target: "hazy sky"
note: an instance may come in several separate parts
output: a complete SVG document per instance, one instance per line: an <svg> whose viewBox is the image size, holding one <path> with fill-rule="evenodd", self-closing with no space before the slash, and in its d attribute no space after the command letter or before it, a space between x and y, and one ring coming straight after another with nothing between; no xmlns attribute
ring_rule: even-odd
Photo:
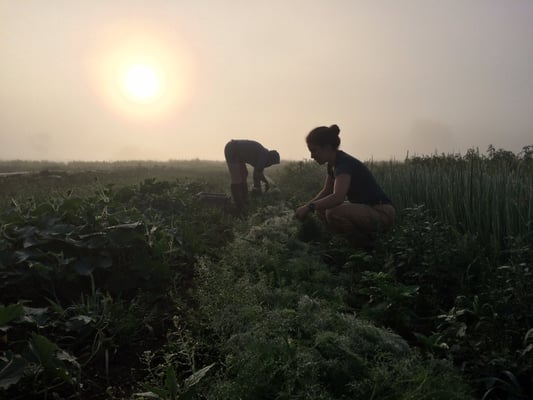
<svg viewBox="0 0 533 400"><path fill-rule="evenodd" d="M232 138L250 138L280 152L282 159L309 159L304 137L313 127L337 123L341 129L342 149L361 159L403 159L406 154L461 151L473 146L485 151L489 144L515 151L533 142L533 0L142 0L0 0L0 159L95 160L141 159L223 159L223 145Z"/></svg>

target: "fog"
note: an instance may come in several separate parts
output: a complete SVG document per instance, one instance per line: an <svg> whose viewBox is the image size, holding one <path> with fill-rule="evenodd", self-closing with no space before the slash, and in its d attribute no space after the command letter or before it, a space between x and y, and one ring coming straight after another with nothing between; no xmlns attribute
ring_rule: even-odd
<svg viewBox="0 0 533 400"><path fill-rule="evenodd" d="M275 0L267 1L244 0L136 1L0 0L0 159L56 160L199 159L222 160L224 144L231 139L245 138L259 140L266 148L279 150L283 161L309 158L304 137L314 126L336 124L341 128L341 148L360 159L403 159L406 154L424 154L436 152L464 152L473 146L485 151L489 144L514 151L533 143L533 2L526 0L380 0ZM159 78L154 98L134 98L133 89L121 87L128 65L139 62L151 66Z"/></svg>

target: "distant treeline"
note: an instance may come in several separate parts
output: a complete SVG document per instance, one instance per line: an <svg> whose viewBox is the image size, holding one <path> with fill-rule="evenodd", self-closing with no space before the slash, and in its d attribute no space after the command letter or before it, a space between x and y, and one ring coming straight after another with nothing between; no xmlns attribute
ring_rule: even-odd
<svg viewBox="0 0 533 400"><path fill-rule="evenodd" d="M0 160L0 173L27 171L33 172L40 171L68 170L75 171L100 170L112 170L135 167L150 168L173 167L187 168L210 167L219 167L223 165L223 161L204 160L200 159L182 160L168 160L164 161L146 160L104 161L73 161L23 160L13 159L15 160ZM413 163L420 162L424 163L431 162L441 163L447 161L470 161L474 159L492 161L500 161L509 163L522 162L533 162L533 144L524 146L520 152L514 152L489 145L484 155L478 148L469 148L465 154L457 153L436 153L425 155L411 155L407 153L405 161ZM372 164L381 162L369 161Z"/></svg>
<svg viewBox="0 0 533 400"><path fill-rule="evenodd" d="M70 161L66 162L42 160L41 161L29 160L0 160L0 173L10 172L29 171L33 172L49 170L49 171L60 170L82 171L93 170L111 170L136 167L150 168L173 167L180 167L184 168L191 167L197 168L200 166L209 166L218 167L224 163L221 161L215 161L195 159L191 160L169 160L165 161L145 160L109 161Z"/></svg>

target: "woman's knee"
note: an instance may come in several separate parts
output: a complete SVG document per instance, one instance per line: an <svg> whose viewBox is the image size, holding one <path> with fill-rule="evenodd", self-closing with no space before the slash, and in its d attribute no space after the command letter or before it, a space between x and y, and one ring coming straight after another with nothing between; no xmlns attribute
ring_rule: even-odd
<svg viewBox="0 0 533 400"><path fill-rule="evenodd" d="M324 215L324 219L328 228L334 232L339 233L348 233L354 230L355 226L352 221L345 217L334 211L336 209L328 209Z"/></svg>
<svg viewBox="0 0 533 400"><path fill-rule="evenodd" d="M327 209L322 212L321 213L321 217L324 222L329 225L334 223L338 218L334 212L333 213L333 209Z"/></svg>
<svg viewBox="0 0 533 400"><path fill-rule="evenodd" d="M396 213L395 208L391 205L381 205L374 207L379 214L380 230L388 230L394 225L396 217Z"/></svg>
<svg viewBox="0 0 533 400"><path fill-rule="evenodd" d="M359 204L345 204L326 211L326 218L328 225L332 227L334 231L343 232L353 232L353 231L370 233L383 230L384 225L389 225L389 218L382 212L380 212L371 206Z"/></svg>

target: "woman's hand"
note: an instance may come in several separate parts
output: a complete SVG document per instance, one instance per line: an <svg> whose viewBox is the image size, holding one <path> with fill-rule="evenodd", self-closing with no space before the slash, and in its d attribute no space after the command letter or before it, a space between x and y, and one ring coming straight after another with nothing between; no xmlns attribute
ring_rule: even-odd
<svg viewBox="0 0 533 400"><path fill-rule="evenodd" d="M294 214L294 218L302 220L303 219L308 215L311 211L310 207L306 204L305 204L296 209Z"/></svg>

